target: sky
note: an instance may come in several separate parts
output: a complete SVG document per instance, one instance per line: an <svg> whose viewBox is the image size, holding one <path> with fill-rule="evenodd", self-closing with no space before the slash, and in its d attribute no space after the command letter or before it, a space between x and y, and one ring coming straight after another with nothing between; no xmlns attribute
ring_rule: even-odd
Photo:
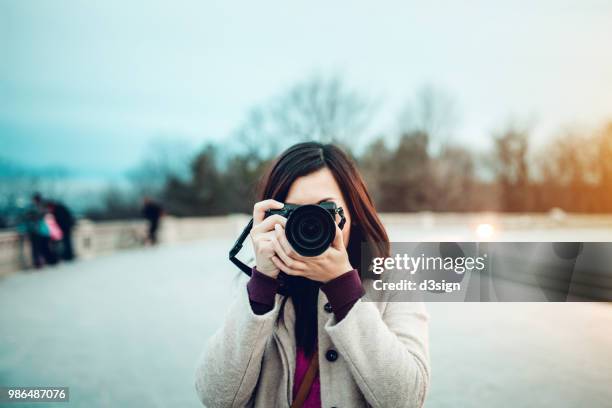
<svg viewBox="0 0 612 408"><path fill-rule="evenodd" d="M208 141L226 142L251 109L314 74L338 74L351 86L382 101L377 121L390 129L400 109L423 85L432 85L452 96L458 108L456 141L480 151L488 147L492 132L511 120L528 121L533 127L533 136L538 142L569 126L593 128L612 118L612 2L606 0L500 1L298 1L216 2L204 1L0 1L0 157L28 166L64 166L82 176L96 178L119 177L138 162L152 139L175 138L197 147Z"/></svg>

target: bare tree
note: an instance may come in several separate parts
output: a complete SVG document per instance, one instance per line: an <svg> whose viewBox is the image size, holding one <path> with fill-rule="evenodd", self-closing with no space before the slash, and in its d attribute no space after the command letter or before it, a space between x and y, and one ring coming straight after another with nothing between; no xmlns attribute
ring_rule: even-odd
<svg viewBox="0 0 612 408"><path fill-rule="evenodd" d="M338 76L326 77L315 76L310 79L297 84L265 106L252 110L246 120L235 134L247 151L262 158L268 158L290 144L302 141L312 140L327 143L336 143L349 147L354 147L369 125L374 111L374 105L370 100L354 90L348 88Z"/></svg>
<svg viewBox="0 0 612 408"><path fill-rule="evenodd" d="M528 161L529 136L527 130L517 127L516 125L510 124L507 128L494 135L494 144L493 155L489 163L493 168L500 191L501 206L504 211L524 211L528 208L527 198L529 178Z"/></svg>
<svg viewBox="0 0 612 408"><path fill-rule="evenodd" d="M261 107L256 107L251 110L242 124L235 132L232 139L238 142L237 150L240 153L255 160L263 160L275 156L286 143L294 138L287 139L287 133L284 138L283 135L267 110Z"/></svg>
<svg viewBox="0 0 612 408"><path fill-rule="evenodd" d="M399 125L401 133L412 132L419 132L427 134L430 140L430 150L437 152L441 151L443 146L448 143L459 120L458 108L454 99L446 92L430 85L426 85L419 89L416 93L412 101L407 102L400 114Z"/></svg>
<svg viewBox="0 0 612 408"><path fill-rule="evenodd" d="M403 134L398 144L394 149L389 149L381 138L368 147L361 162L366 169L367 179L374 184L374 191L377 204L382 211L391 211L396 212L425 210L430 208L430 191L429 187L431 183L430 164L430 157L427 151L428 138L426 134L419 132Z"/></svg>
<svg viewBox="0 0 612 408"><path fill-rule="evenodd" d="M185 141L168 138L159 138L151 141L145 151L139 164L127 173L128 178L139 195L158 195L162 190L167 181L172 177L181 179L189 176L189 166L193 155L191 145Z"/></svg>
<svg viewBox="0 0 612 408"><path fill-rule="evenodd" d="M598 176L598 192L599 190L598 199L602 206L604 211L612 211L612 122L606 125L599 133L597 136L594 144L597 148L597 156L595 160Z"/></svg>
<svg viewBox="0 0 612 408"><path fill-rule="evenodd" d="M610 158L612 154L612 126L608 126L598 132L589 134L573 130L565 133L553 139L543 147L538 156L538 175L541 182L540 190L541 194L540 200L545 208L555 206L571 211L590 212L612 211L612 166Z"/></svg>
<svg viewBox="0 0 612 408"><path fill-rule="evenodd" d="M475 164L473 156L471 152L459 146L445 145L439 155L433 159L430 167L432 182L429 187L431 200L431 210L440 211L466 211L474 208L476 204L476 200L474 196L475 190Z"/></svg>
<svg viewBox="0 0 612 408"><path fill-rule="evenodd" d="M383 193L381 185L384 177L388 174L388 167L391 162L393 151L386 145L384 137L380 136L367 145L358 161L359 166L363 174L365 181L372 196L377 205L387 205L383 201ZM378 209L384 209L382 206Z"/></svg>

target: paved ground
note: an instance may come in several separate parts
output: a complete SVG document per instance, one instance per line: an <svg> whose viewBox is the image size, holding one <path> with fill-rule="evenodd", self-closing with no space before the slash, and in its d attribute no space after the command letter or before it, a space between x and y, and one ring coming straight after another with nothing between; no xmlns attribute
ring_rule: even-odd
<svg viewBox="0 0 612 408"><path fill-rule="evenodd" d="M230 241L210 241L130 251L32 273L19 273L0 280L0 385L45 385L70 386L72 403L55 405L62 407L199 407L193 386L194 363L206 339L221 323L226 305L230 301L238 274L224 257ZM608 304L430 304L433 383L427 407L455 407L610 406L612 394L612 306Z"/></svg>

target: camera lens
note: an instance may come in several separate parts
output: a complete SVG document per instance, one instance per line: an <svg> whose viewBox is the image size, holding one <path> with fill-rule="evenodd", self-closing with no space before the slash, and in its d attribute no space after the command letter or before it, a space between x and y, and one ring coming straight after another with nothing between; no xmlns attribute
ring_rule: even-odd
<svg viewBox="0 0 612 408"><path fill-rule="evenodd" d="M324 228L322 226L319 220L313 217L308 218L303 220L298 224L300 229L300 235L302 240L309 242L316 242L321 240Z"/></svg>
<svg viewBox="0 0 612 408"><path fill-rule="evenodd" d="M297 208L292 212L286 224L286 235L289 242L296 251L304 256L315 256L321 254L329 247L335 236L335 223L333 218L329 212L323 208L317 205L305 205Z"/></svg>

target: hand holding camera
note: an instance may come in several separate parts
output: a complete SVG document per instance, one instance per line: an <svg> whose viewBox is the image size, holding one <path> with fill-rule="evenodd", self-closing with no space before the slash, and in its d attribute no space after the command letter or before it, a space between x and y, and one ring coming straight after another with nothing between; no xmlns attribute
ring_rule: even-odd
<svg viewBox="0 0 612 408"><path fill-rule="evenodd" d="M326 282L352 269L348 257L341 230L345 222L343 209L338 207L332 202L324 202L317 205L305 205L283 204L274 200L265 200L256 204L254 208L251 236L255 252L257 270L276 279L280 270L290 275L301 276L321 282ZM340 215L340 224L335 223L336 215Z"/></svg>
<svg viewBox="0 0 612 408"><path fill-rule="evenodd" d="M335 224L335 235L329 247L321 254L314 256L304 256L299 254L289 243L285 229L279 224L275 224L275 231L276 235L272 242L275 251L275 255L271 259L275 266L282 271L289 275L300 276L316 281L325 283L353 269L349 261L348 254L343 239L342 232L339 227Z"/></svg>
<svg viewBox="0 0 612 408"><path fill-rule="evenodd" d="M286 218L278 214L266 218L266 213L271 209L282 209L284 204L271 199L259 202L255 204L253 214L253 225L250 234L254 250L257 270L262 273L273 278L277 277L279 272L279 268L275 266L271 259L275 254L272 240L275 236L275 225L278 224L284 226L286 222Z"/></svg>

